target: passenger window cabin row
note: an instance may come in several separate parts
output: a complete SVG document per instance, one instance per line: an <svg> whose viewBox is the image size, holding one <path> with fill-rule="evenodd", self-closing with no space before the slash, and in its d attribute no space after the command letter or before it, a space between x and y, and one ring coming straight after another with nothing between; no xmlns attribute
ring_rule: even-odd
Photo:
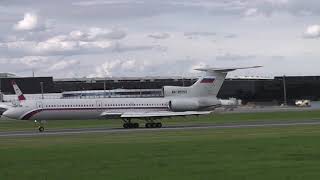
<svg viewBox="0 0 320 180"><path fill-rule="evenodd" d="M105 104L104 107L124 107L141 106L164 106L167 104L162 103L160 104ZM65 107L78 107L76 108L83 107L101 107L101 104L97 104L96 106L93 104L86 104L70 105L61 104L59 105L46 105L44 106L48 108Z"/></svg>

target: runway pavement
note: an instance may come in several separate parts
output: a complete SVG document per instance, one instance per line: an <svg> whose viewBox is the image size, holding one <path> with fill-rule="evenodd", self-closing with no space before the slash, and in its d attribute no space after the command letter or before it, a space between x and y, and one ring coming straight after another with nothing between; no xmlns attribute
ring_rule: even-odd
<svg viewBox="0 0 320 180"><path fill-rule="evenodd" d="M203 125L205 124L199 125L184 125L168 126L161 128L143 128L133 129L111 128L90 128L72 129L50 130L49 128L44 132L39 133L36 129L33 131L20 131L0 132L0 137L26 137L39 136L62 135L74 135L81 134L104 133L120 133L141 132L164 131L190 130L213 129L223 129L246 128L270 127L298 126L315 125L320 125L320 119L318 120L310 120L288 121L270 121L248 122L230 123L210 125L211 124Z"/></svg>

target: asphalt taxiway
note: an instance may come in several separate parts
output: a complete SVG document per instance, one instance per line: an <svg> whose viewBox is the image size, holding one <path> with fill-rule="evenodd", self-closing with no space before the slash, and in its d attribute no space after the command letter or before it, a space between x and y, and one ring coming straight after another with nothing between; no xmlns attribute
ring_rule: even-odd
<svg viewBox="0 0 320 180"><path fill-rule="evenodd" d="M88 128L68 129L50 130L49 128L44 132L39 133L36 129L33 131L12 131L0 132L0 137L24 137L41 136L64 135L90 134L95 133L118 133L141 132L164 131L190 130L213 129L224 129L247 128L271 127L297 126L316 125L320 125L320 119L318 120L309 120L287 121L269 121L247 122L232 123L216 124L210 124L188 125L174 125L176 126L171 125L161 128L143 128L133 129L111 128Z"/></svg>

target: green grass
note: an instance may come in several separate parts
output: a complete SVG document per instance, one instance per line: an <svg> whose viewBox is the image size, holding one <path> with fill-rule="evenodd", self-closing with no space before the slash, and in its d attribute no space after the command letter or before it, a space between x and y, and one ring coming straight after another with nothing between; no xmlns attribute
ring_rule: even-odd
<svg viewBox="0 0 320 180"><path fill-rule="evenodd" d="M283 120L299 120L316 119L320 119L320 111L300 111L298 112L275 112L253 113L242 113L220 114L218 113L206 116L193 117L182 117L167 119L163 119L164 126L166 125L189 124L212 124L227 123L243 121L250 121ZM73 128L90 128L113 127L122 127L122 121L118 119L116 120L86 120L52 121L47 121L46 128L50 129ZM0 123L0 131L8 131L27 130L31 130L35 129L34 123L30 121L16 121L2 120ZM136 120L143 126L144 121Z"/></svg>
<svg viewBox="0 0 320 180"><path fill-rule="evenodd" d="M186 180L208 179L241 180L268 180L272 179L283 180L318 180L320 176L320 126L304 126L300 127L262 128L197 130L162 132L107 133L70 136L54 136L7 138L0 138L0 179L8 179L13 180L30 179L34 180L43 179L51 180L62 179L74 179L78 180L85 179L158 180L175 180L179 179Z"/></svg>

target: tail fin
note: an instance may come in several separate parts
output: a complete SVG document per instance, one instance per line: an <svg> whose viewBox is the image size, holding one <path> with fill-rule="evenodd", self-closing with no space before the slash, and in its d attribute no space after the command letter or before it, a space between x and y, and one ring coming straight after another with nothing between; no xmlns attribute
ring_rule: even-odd
<svg viewBox="0 0 320 180"><path fill-rule="evenodd" d="M196 70L206 72L205 76L204 76L200 78L191 86L193 94L191 95L196 96L217 96L226 77L228 72L233 71L238 69L242 69L257 68L262 66L253 66L251 67L229 68L204 68L194 69Z"/></svg>
<svg viewBox="0 0 320 180"><path fill-rule="evenodd" d="M12 85L16 95L18 96L18 100L21 101L26 100L26 99L22 92L18 86L15 81L12 81Z"/></svg>

